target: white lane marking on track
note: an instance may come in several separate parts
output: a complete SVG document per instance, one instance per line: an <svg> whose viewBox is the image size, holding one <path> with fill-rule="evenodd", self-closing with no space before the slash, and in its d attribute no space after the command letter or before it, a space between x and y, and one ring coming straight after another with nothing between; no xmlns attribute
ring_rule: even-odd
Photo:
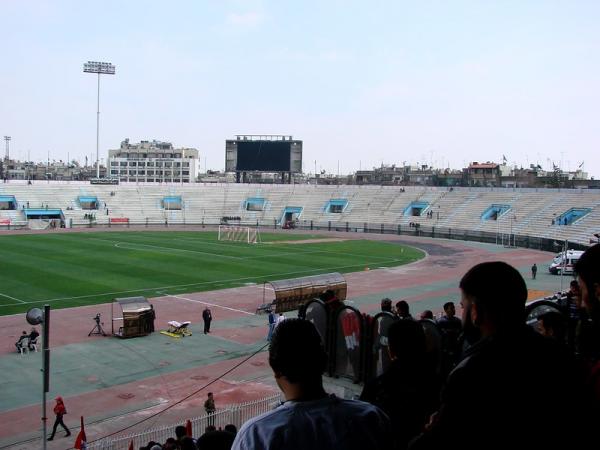
<svg viewBox="0 0 600 450"><path fill-rule="evenodd" d="M221 305L210 303L204 301L192 299L177 295L172 295L167 293L163 294L166 296L175 298L205 305L228 310L245 314L253 316L257 314L249 312L243 310L232 308Z"/></svg>

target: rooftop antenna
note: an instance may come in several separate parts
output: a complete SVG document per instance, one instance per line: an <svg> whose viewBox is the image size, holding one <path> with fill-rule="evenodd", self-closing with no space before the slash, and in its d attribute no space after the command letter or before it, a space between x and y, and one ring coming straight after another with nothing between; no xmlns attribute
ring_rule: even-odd
<svg viewBox="0 0 600 450"><path fill-rule="evenodd" d="M9 136L4 136L4 138L6 145L6 152L5 157L6 161L9 161L10 159L9 144L11 140L11 137Z"/></svg>

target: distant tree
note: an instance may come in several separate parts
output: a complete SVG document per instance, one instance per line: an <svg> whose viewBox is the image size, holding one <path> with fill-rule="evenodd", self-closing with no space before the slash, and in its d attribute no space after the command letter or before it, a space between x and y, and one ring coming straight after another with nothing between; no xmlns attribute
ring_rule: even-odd
<svg viewBox="0 0 600 450"><path fill-rule="evenodd" d="M549 186L553 188L560 188L561 186L561 172L560 168L556 165L554 165L552 174L550 175Z"/></svg>

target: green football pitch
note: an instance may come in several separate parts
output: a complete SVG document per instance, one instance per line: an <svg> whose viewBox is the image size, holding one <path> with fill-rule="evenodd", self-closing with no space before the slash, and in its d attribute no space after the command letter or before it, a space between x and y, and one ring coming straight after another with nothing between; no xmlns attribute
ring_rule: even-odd
<svg viewBox="0 0 600 450"><path fill-rule="evenodd" d="M174 293L212 290L331 272L353 272L373 268L397 266L415 261L423 257L424 253L419 250L394 243L364 240L330 241L293 244L284 241L311 239L320 239L315 235L279 234L263 234L261 244L218 241L216 232L126 232L94 233L77 233L0 236L0 315L15 314L48 303L53 309L109 302L116 297L138 296L154 297Z"/></svg>

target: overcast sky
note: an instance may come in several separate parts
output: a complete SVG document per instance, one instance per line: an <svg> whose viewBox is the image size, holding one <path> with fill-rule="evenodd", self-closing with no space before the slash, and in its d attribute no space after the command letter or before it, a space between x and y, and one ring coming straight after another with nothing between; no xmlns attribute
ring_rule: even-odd
<svg viewBox="0 0 600 450"><path fill-rule="evenodd" d="M591 176L600 177L600 1L487 1L329 1L325 0L267 1L167 1L0 0L0 136L11 135L11 156L21 159L46 160L48 152L56 160L95 158L97 77L82 71L84 61L108 61L116 65L116 75L101 77L100 158L126 138L134 142L156 139L199 149L202 169L224 169L225 140L239 134L287 134L304 141L304 171L324 170L343 173L382 165L410 163L459 168L471 161L503 161L524 166L534 163L550 170L553 162L573 171L581 164Z"/></svg>

